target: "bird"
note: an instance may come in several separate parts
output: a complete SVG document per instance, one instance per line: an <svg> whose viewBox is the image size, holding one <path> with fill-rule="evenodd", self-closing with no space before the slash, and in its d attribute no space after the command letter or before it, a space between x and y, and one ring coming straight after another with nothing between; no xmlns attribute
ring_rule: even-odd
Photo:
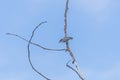
<svg viewBox="0 0 120 80"><path fill-rule="evenodd" d="M73 37L65 37L61 39L60 38L59 42L63 42L63 43L73 39Z"/></svg>

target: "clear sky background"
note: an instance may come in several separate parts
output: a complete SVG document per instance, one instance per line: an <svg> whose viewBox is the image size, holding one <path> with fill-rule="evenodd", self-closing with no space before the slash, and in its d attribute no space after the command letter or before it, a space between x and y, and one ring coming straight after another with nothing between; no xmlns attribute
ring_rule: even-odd
<svg viewBox="0 0 120 80"><path fill-rule="evenodd" d="M47 23L41 26L37 31L33 40L33 41L42 45L49 48L63 48L66 46L62 43L58 43L60 39L64 36L63 32L64 18L64 14L65 4L66 0L0 0L0 80L45 80L34 72L31 68L28 61L27 56L27 43L20 39L12 36L4 35L8 32L17 34L29 40L32 31L36 25L43 21L47 21ZM74 54L82 72L86 79L87 80L120 80L120 0L70 0L69 6L68 19L68 35L73 37L74 39L70 41L70 46ZM79 80L78 76L72 71L65 66L67 61L69 61L71 58L67 53L63 52L56 52L46 51L35 46L31 46L32 61L36 68L41 72L53 80Z"/></svg>

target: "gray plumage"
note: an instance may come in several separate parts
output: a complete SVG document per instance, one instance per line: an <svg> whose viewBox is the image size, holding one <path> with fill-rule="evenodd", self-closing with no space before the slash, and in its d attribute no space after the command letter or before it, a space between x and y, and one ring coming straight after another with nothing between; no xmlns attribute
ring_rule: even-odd
<svg viewBox="0 0 120 80"><path fill-rule="evenodd" d="M58 42L66 42L74 38L70 37L65 37L63 38Z"/></svg>

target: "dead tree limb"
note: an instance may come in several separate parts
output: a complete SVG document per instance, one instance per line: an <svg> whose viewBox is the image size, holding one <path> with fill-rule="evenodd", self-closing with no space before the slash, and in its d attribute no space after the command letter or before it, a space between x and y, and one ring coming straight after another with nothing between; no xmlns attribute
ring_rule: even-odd
<svg viewBox="0 0 120 80"><path fill-rule="evenodd" d="M69 6L69 0L67 0L66 3L65 11L64 16L64 39L67 38L68 38L67 33L67 15L69 7L68 4ZM72 58L73 62L75 61L74 55L72 53L69 47L69 43L67 42L70 40L66 40L68 41L65 41L66 45L66 49L69 53ZM71 36L71 38L72 38L72 37Z"/></svg>
<svg viewBox="0 0 120 80"><path fill-rule="evenodd" d="M59 41L65 43L66 47L66 49L53 49L47 48L33 42L32 41L33 38L36 30L43 24L47 22L45 21L46 22L41 22L39 25L34 28L31 35L29 40L26 39L18 35L10 33L5 33L8 35L16 36L17 37L27 42L28 42L27 48L28 52L28 58L30 65L34 71L44 78L44 79L49 80L50 80L50 79L41 73L34 67L32 63L31 58L30 46L31 44L41 48L45 50L54 51L64 51L68 52L70 56L72 59L72 64L76 67L74 68L69 65L69 63L70 61L66 63L66 66L72 70L78 75L81 80L85 80L81 73L78 65L74 56L74 55L69 46L69 40L74 39L71 37L67 36L67 15L69 7L68 4L69 6L69 0L67 0L66 3L66 5L64 15L64 37Z"/></svg>
<svg viewBox="0 0 120 80"><path fill-rule="evenodd" d="M72 63L73 63L76 69L76 70L71 67L68 65L66 66L68 67L78 74L81 80L85 80L80 71L79 66L78 66L75 58L69 46L69 43L70 37L67 36L67 15L69 7L68 4L69 6L69 0L67 0L66 3L65 11L64 16L64 38L61 39L62 40L63 39L65 44L66 44L66 49L69 54L70 55L72 59ZM72 38L72 37L71 36L71 38ZM66 40L65 41L65 39L66 39Z"/></svg>

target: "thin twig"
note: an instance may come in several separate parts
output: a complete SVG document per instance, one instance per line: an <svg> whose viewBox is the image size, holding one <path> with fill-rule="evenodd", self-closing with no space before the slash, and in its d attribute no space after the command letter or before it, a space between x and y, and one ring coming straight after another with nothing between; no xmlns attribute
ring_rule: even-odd
<svg viewBox="0 0 120 80"><path fill-rule="evenodd" d="M80 80L85 80L85 79L82 74L78 65L77 64L76 60L73 64L74 64L76 68L80 78L82 79Z"/></svg>
<svg viewBox="0 0 120 80"><path fill-rule="evenodd" d="M66 64L66 66L75 72L79 75L77 71L69 65L69 62L72 60L69 60Z"/></svg>
<svg viewBox="0 0 120 80"><path fill-rule="evenodd" d="M79 74L77 70L76 70L72 67L69 65L69 61L70 62L69 60L66 64L66 66L75 72L79 77L80 78L82 78ZM82 80L84 80L83 78Z"/></svg>
<svg viewBox="0 0 120 80"><path fill-rule="evenodd" d="M66 38L67 36L67 18L68 6L69 0L67 0L66 5L64 16L64 34Z"/></svg>
<svg viewBox="0 0 120 80"><path fill-rule="evenodd" d="M28 42L28 47L27 45L28 52L28 56L29 62L33 70L41 76L47 80L51 80L48 78L37 70L35 69L31 61L30 52L30 45L35 32L37 29L38 28L40 28L38 27L44 23L46 23L46 21L44 22L42 22L37 26L35 28L32 32L32 34Z"/></svg>
<svg viewBox="0 0 120 80"><path fill-rule="evenodd" d="M41 48L45 50L56 51L66 51L66 49L52 49L44 47L36 43L32 42L31 43L31 44ZM10 33L5 33L8 35L14 36L19 38L27 42L28 42L28 40L16 34Z"/></svg>

